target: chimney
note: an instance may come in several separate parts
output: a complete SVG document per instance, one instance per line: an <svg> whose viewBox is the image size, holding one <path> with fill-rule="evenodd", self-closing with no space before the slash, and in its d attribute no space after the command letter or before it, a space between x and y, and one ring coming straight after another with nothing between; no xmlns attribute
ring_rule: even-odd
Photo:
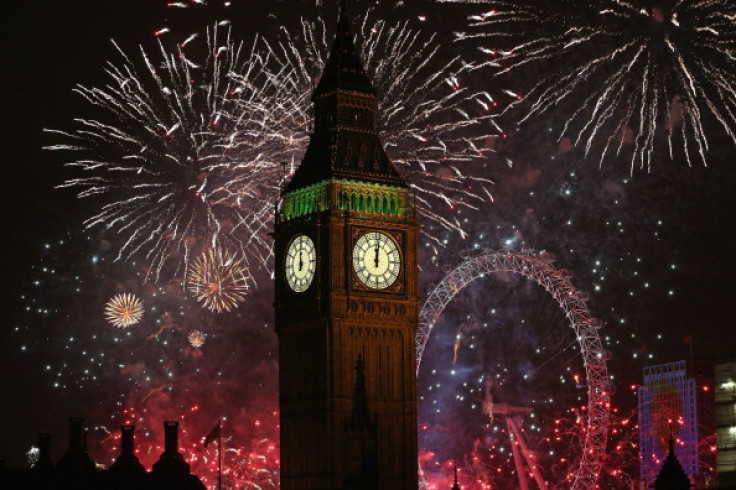
<svg viewBox="0 0 736 490"><path fill-rule="evenodd" d="M178 421L164 421L165 437L165 453L174 454L178 454Z"/></svg>
<svg viewBox="0 0 736 490"><path fill-rule="evenodd" d="M38 442L39 452L38 459L33 468L38 471L51 471L53 468L53 464L50 457L50 442L51 434L47 433L38 433Z"/></svg>
<svg viewBox="0 0 736 490"><path fill-rule="evenodd" d="M95 464L88 456L86 448L86 433L82 427L84 420L82 417L69 417L69 444L68 448L59 462L57 468L60 473L73 474L79 474L89 472L95 470Z"/></svg>
<svg viewBox="0 0 736 490"><path fill-rule="evenodd" d="M182 454L178 452L178 421L164 421L164 427L165 435L164 450L159 459L153 466L153 473L163 475L163 474L172 475L186 475L190 474L190 465L184 461Z"/></svg>
<svg viewBox="0 0 736 490"><path fill-rule="evenodd" d="M88 454L88 448L87 444L88 434L88 429L84 428L82 432L82 450L84 454Z"/></svg>
<svg viewBox="0 0 736 490"><path fill-rule="evenodd" d="M121 435L121 456L134 456L134 437L135 425L120 425Z"/></svg>
<svg viewBox="0 0 736 490"><path fill-rule="evenodd" d="M84 421L84 417L69 417L69 450L79 451L83 450L84 445L83 440L83 431L82 426Z"/></svg>
<svg viewBox="0 0 736 490"><path fill-rule="evenodd" d="M110 472L117 473L123 472L140 474L145 473L145 469L135 454L134 449L134 437L135 425L120 425L121 434L120 445L121 450L119 456L110 468Z"/></svg>

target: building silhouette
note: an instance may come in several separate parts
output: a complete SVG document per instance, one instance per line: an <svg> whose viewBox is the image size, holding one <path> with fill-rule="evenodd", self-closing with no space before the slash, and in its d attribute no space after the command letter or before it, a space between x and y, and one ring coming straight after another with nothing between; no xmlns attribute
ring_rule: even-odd
<svg viewBox="0 0 736 490"><path fill-rule="evenodd" d="M336 35L325 69L312 96L314 107L314 130L300 166L282 192L273 235L275 240L275 325L279 339L281 440L281 487L285 489L417 489L417 450L415 340L419 311L416 219L408 184L389 160L378 137L376 91L364 69L354 44L343 0Z"/></svg>
<svg viewBox="0 0 736 490"><path fill-rule="evenodd" d="M192 474L189 466L178 451L178 421L164 421L165 437L165 450L148 473L135 455L134 440L135 425L121 425L121 447L119 455L108 470L99 469L88 455L86 443L86 432L83 427L84 418L79 417L69 417L69 443L67 449L55 467L49 453L50 434L39 434L39 453L37 463L30 469L0 470L0 487L4 490L207 490L199 478Z"/></svg>
<svg viewBox="0 0 736 490"><path fill-rule="evenodd" d="M685 472L682 466L678 460L675 452L673 439L669 439L668 444L668 454L652 486L656 490L688 490L692 488L689 477Z"/></svg>

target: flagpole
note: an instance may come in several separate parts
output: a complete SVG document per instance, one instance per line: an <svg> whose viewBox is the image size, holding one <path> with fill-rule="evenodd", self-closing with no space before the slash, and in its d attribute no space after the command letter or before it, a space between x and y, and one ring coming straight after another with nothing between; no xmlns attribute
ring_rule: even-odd
<svg viewBox="0 0 736 490"><path fill-rule="evenodd" d="M222 440L221 433L221 418L218 422L218 490L222 490L222 451L221 438Z"/></svg>

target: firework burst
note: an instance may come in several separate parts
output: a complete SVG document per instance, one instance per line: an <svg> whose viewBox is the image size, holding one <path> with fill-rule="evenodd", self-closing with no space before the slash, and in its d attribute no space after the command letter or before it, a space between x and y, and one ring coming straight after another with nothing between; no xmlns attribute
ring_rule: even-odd
<svg viewBox="0 0 736 490"><path fill-rule="evenodd" d="M112 229L123 239L117 259L129 259L140 253L151 264L147 277L159 278L166 264L172 264L171 276L186 268L191 257L208 246L224 246L267 263L271 250L265 231L270 230L274 204L282 179L281 162L293 172L309 139L312 79L323 68L328 46L325 23L303 21L300 35L286 34L276 43L257 37L250 52L218 32L218 26L207 31L204 60L189 55L199 39L193 34L169 52L159 38L156 60L141 48L142 63L136 63L119 47L122 64L108 63L106 70L111 82L104 88L77 87L76 92L107 115L102 119L76 119L77 129L69 131L47 130L67 141L45 148L73 153L77 157L66 165L83 169L85 176L69 179L60 186L81 189L77 196L105 200L99 211L86 220L85 226ZM500 130L492 113L496 103L488 92L473 92L460 82L477 68L456 57L443 60L435 35L425 36L404 23L390 24L369 13L361 25L359 41L369 73L382 94L380 107L382 136L390 156L412 181L421 213L441 230L453 230L465 235L459 220L446 215L457 207L475 209L491 197L488 187L493 183L481 175ZM431 226L426 233L439 243Z"/></svg>
<svg viewBox="0 0 736 490"><path fill-rule="evenodd" d="M609 155L629 155L632 173L636 167L649 170L666 146L670 159L681 152L689 164L696 159L706 165L706 154L709 149L708 126L720 125L731 140L736 144L736 85L733 74L736 70L736 4L728 0L699 1L689 0L656 2L655 6L642 6L635 2L608 0L584 3L567 0L553 3L533 0L510 2L489 0L477 2L488 6L484 13L471 16L470 31L458 34L459 39L486 39L495 45L479 49L498 63L501 74L511 73L516 81L525 74L539 81L538 73L548 73L523 96L516 96L510 106L521 113L520 122L560 113L566 118L558 138L568 138L572 144L584 146L586 154L600 153L600 164ZM533 40L523 33L534 33Z"/></svg>
<svg viewBox="0 0 736 490"><path fill-rule="evenodd" d="M190 345L195 348L201 348L204 344L206 340L207 334L199 330L192 330L188 335L188 340Z"/></svg>
<svg viewBox="0 0 736 490"><path fill-rule="evenodd" d="M219 248L214 248L205 252L191 263L187 276L187 285L190 291L203 306L217 313L229 311L244 299L251 279L249 275L243 258Z"/></svg>
<svg viewBox="0 0 736 490"><path fill-rule="evenodd" d="M364 18L358 30L356 45L360 49L369 76L378 90L381 138L391 159L411 181L420 214L433 225L423 229L429 238L440 244L439 232L449 229L465 236L460 220L447 216L457 208L476 209L492 198L489 189L493 181L481 175L488 173L489 155L502 132L494 113L497 103L488 92L471 90L461 82L473 72L485 68L467 63L460 57L444 58L435 35L426 35L410 27L408 22L390 23L377 18L371 10ZM265 80L259 85L272 102L270 113L264 113L264 134L289 146L306 147L311 121L311 94L315 76L323 71L329 49L329 36L324 22L302 19L300 32L292 33L285 30L278 41L262 39L261 48L268 71L262 74ZM241 112L252 113L251 102L240 99ZM248 91L251 80L243 78L244 91Z"/></svg>
<svg viewBox="0 0 736 490"><path fill-rule="evenodd" d="M139 298L132 294L124 293L115 296L106 304L105 311L105 316L110 323L115 326L121 328L126 328L136 324L140 321L144 313L143 304Z"/></svg>
<svg viewBox="0 0 736 490"><path fill-rule="evenodd" d="M32 446L27 450L26 455L27 461L30 467L35 467L39 460L40 454L40 447Z"/></svg>
<svg viewBox="0 0 736 490"><path fill-rule="evenodd" d="M77 87L76 92L101 111L100 119L76 119L77 129L70 131L49 130L67 142L45 148L69 152L77 158L66 164L81 169L85 176L68 180L61 186L80 189L79 198L99 197L103 202L99 210L85 221L86 228L101 227L114 231L123 239L117 259L129 259L136 254L141 253L151 266L147 276L158 279L165 265L172 264L172 275L185 268L192 254L208 246L222 245L256 256L264 263L270 254L270 244L264 238L272 210L268 197L278 187L279 175L275 162L285 157L279 143L260 134L252 112L237 115L233 109L256 99L256 87L241 82L253 72L258 72L256 54L242 55L243 47L231 41L229 31L223 36L216 27L207 31L203 61L184 50L194 50L196 35L169 52L160 39L158 56L152 57L141 47L141 63L135 62L116 45L122 60L121 64L107 63L106 71L110 82L103 88ZM236 87L229 75L237 71L242 79Z"/></svg>

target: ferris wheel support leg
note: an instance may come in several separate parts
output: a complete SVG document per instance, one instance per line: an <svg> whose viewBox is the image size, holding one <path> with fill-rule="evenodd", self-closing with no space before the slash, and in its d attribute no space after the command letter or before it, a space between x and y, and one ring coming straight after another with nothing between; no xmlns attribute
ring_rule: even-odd
<svg viewBox="0 0 736 490"><path fill-rule="evenodd" d="M512 417L506 417L507 423L513 432L515 438L520 446L528 467L530 468L535 481L537 483L539 490L548 490L546 483L539 470L538 464L535 460L534 456L526 444L518 427Z"/></svg>
<svg viewBox="0 0 736 490"><path fill-rule="evenodd" d="M511 437L511 442L513 457L519 482L520 490L529 490L529 486L525 470L524 469L517 439L515 432L513 429L510 417L506 416L505 418L507 425L509 434Z"/></svg>

